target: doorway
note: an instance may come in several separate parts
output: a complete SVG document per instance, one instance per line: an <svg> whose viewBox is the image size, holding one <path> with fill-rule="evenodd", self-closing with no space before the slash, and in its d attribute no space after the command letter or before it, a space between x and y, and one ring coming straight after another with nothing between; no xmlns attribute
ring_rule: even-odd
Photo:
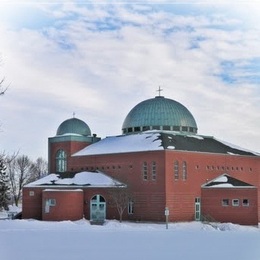
<svg viewBox="0 0 260 260"><path fill-rule="evenodd" d="M106 202L103 196L99 195L96 195L92 197L90 207L90 221L95 222L104 222L106 218Z"/></svg>

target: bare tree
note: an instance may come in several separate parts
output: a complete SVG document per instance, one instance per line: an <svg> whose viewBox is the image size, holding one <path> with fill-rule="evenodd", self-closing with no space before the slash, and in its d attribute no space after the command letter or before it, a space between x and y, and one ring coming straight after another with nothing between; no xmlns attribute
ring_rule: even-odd
<svg viewBox="0 0 260 260"><path fill-rule="evenodd" d="M32 163L31 168L31 175L29 181L32 182L41 178L47 175L48 171L48 164L46 160L41 157L38 157L35 162Z"/></svg>
<svg viewBox="0 0 260 260"><path fill-rule="evenodd" d="M4 77L1 81L0 79L0 95L2 95L6 92L7 88L8 87L3 87Z"/></svg>
<svg viewBox="0 0 260 260"><path fill-rule="evenodd" d="M23 186L29 183L30 178L31 174L31 169L32 163L28 156L22 155L11 160L7 160L7 171L9 175L11 188L11 194L13 197L14 202L17 207L18 205L22 195L22 190Z"/></svg>
<svg viewBox="0 0 260 260"><path fill-rule="evenodd" d="M130 204L132 205L133 201L134 201L133 194L128 186L125 185L125 186L120 185L110 191L110 197L114 206L115 206L118 212L119 216L119 221L122 222L123 218L123 214Z"/></svg>

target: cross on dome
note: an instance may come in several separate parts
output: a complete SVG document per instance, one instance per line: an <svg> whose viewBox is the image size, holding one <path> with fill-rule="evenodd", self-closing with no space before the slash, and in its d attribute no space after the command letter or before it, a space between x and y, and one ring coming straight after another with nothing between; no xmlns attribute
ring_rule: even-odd
<svg viewBox="0 0 260 260"><path fill-rule="evenodd" d="M159 91L159 96L161 96L161 91L162 93L163 89L161 89L160 85L157 91L158 93Z"/></svg>

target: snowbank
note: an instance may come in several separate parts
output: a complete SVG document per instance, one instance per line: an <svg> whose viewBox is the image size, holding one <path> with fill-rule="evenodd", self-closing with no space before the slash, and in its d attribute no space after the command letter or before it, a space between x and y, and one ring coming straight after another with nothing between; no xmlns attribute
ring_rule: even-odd
<svg viewBox="0 0 260 260"><path fill-rule="evenodd" d="M253 227L241 226L228 223L222 224L215 223L209 224L203 224L199 222L183 223L170 223L167 230L165 224L149 224L125 222L121 223L117 221L106 221L104 226L100 226L90 225L89 221L83 220L73 222L69 221L57 222L49 222L30 220L4 220L0 222L0 257L4 260L14 260L18 259L33 260L54 260L61 259L65 260L102 259L124 260L143 259L156 260L161 259L192 260L196 259L205 260L259 260L260 252L260 229Z"/></svg>

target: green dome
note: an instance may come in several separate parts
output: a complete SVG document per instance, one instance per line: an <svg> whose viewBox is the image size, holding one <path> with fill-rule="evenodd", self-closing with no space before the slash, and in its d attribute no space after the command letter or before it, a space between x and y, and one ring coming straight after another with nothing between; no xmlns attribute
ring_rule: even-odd
<svg viewBox="0 0 260 260"><path fill-rule="evenodd" d="M178 102L171 99L165 98L162 96L157 96L157 97L150 99L144 101L136 105L128 114L124 121L122 128L124 134L128 134L138 132L155 129L162 130L178 131L188 133L197 133L197 125L195 119L187 108Z"/></svg>
<svg viewBox="0 0 260 260"><path fill-rule="evenodd" d="M73 134L87 136L91 135L91 132L89 126L83 121L79 119L75 118L71 118L71 119L66 120L59 125L61 126L58 127L56 135Z"/></svg>

